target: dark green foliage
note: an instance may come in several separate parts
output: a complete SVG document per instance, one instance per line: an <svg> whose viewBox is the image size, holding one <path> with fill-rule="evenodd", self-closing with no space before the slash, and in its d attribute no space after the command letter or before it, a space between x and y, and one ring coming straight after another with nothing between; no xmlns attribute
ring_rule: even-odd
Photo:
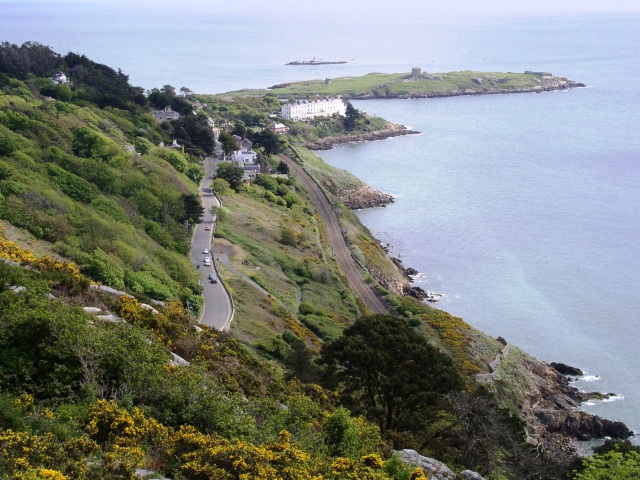
<svg viewBox="0 0 640 480"><path fill-rule="evenodd" d="M0 156L8 156L12 154L16 149L17 147L15 143L10 139L6 137L0 137Z"/></svg>
<svg viewBox="0 0 640 480"><path fill-rule="evenodd" d="M29 118L25 115L19 112L13 111L8 111L5 113L5 117L2 122L4 124L11 130L22 130L26 131L29 127Z"/></svg>
<svg viewBox="0 0 640 480"><path fill-rule="evenodd" d="M184 214L181 219L181 221L187 221L192 224L199 223L201 218L204 213L204 208L200 199L196 194L192 193L182 194L182 198L184 209Z"/></svg>
<svg viewBox="0 0 640 480"><path fill-rule="evenodd" d="M47 164L47 170L53 182L66 194L75 200L85 203L91 203L99 194L97 188L85 180L53 164Z"/></svg>
<svg viewBox="0 0 640 480"><path fill-rule="evenodd" d="M346 111L345 116L343 122L344 128L348 131L352 131L356 129L359 124L366 120L360 111L355 108L351 103L347 101Z"/></svg>
<svg viewBox="0 0 640 480"><path fill-rule="evenodd" d="M120 71L116 71L105 65L94 62L85 56L74 53L68 53L64 58L68 73L75 86L75 94L78 99L97 104L100 108L113 107L124 109L134 109L135 105L146 106L146 99L141 88L129 86L128 76Z"/></svg>
<svg viewBox="0 0 640 480"><path fill-rule="evenodd" d="M276 168L277 173L281 174L285 174L288 175L289 173L289 167L286 162L285 162L282 160L280 160L277 166L277 170Z"/></svg>
<svg viewBox="0 0 640 480"><path fill-rule="evenodd" d="M317 383L319 380L319 370L314 361L314 357L312 353L305 344L304 342L297 338L287 342L290 346L290 350L283 361L288 368L292 377L306 383ZM284 333L282 339L286 341Z"/></svg>
<svg viewBox="0 0 640 480"><path fill-rule="evenodd" d="M325 365L328 384L339 386L341 403L356 413L361 413L377 423L384 435L390 430L413 431L422 430L429 421L430 413L442 400L444 394L460 389L462 385L461 377L449 357L441 353L402 319L388 315L374 315L361 318L345 330L341 338L323 347L321 353L321 364Z"/></svg>
<svg viewBox="0 0 640 480"><path fill-rule="evenodd" d="M73 130L73 134L72 147L75 155L85 158L93 158L106 159L109 152L109 146L107 141L103 136L87 127L80 127Z"/></svg>
<svg viewBox="0 0 640 480"><path fill-rule="evenodd" d="M232 154L237 148L236 142L231 134L225 131L221 131L217 140L222 144L222 148L225 154L228 155Z"/></svg>
<svg viewBox="0 0 640 480"><path fill-rule="evenodd" d="M254 182L255 185L259 185L263 187L270 192L277 193L279 185L275 178L262 174L258 174Z"/></svg>
<svg viewBox="0 0 640 480"><path fill-rule="evenodd" d="M594 454L602 454L606 453L610 451L616 451L621 453L626 454L632 451L640 454L640 445L636 445L632 444L630 440L624 439L625 440L611 439L607 438L603 444L594 448L593 451Z"/></svg>
<svg viewBox="0 0 640 480"><path fill-rule="evenodd" d="M148 100L154 108L161 110L167 107L171 107L171 109L183 115L191 115L193 108L190 103L183 98L176 95L175 88L170 85L165 85L160 89L156 88L152 89L148 96Z"/></svg>
<svg viewBox="0 0 640 480"><path fill-rule="evenodd" d="M40 77L44 77L52 75L62 68L63 64L61 57L47 46L34 42L27 42L20 46L7 42L3 42L0 46L0 72L19 79L24 80L31 74Z"/></svg>
<svg viewBox="0 0 640 480"><path fill-rule="evenodd" d="M234 163L230 162L221 162L218 166L215 174L216 178L220 178L228 182L231 188L237 191L242 183L242 178L244 174L243 168Z"/></svg>
<svg viewBox="0 0 640 480"><path fill-rule="evenodd" d="M173 134L178 143L183 145L185 152L198 157L203 158L213 153L215 145L213 133L211 128L207 122L206 116L202 115L182 115L179 119L163 124L163 128L172 128Z"/></svg>
<svg viewBox="0 0 640 480"><path fill-rule="evenodd" d="M268 129L264 129L252 134L249 138L254 144L254 146L263 148L265 153L268 155L274 155L281 152L282 148L282 142L279 136L270 130Z"/></svg>

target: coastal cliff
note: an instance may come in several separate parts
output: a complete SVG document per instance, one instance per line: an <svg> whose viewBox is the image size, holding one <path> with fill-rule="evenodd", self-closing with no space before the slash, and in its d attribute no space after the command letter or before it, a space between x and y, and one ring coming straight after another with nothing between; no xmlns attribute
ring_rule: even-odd
<svg viewBox="0 0 640 480"><path fill-rule="evenodd" d="M570 384L569 379L550 365L531 356L510 345L507 353L502 355L495 365L493 375L482 383L495 392L504 404L516 409L519 415L526 423L527 441L560 460L568 460L576 454L575 440L588 440L607 437L622 439L634 435L623 422L608 420L578 409L587 400L603 400L613 395L599 392L581 392Z"/></svg>

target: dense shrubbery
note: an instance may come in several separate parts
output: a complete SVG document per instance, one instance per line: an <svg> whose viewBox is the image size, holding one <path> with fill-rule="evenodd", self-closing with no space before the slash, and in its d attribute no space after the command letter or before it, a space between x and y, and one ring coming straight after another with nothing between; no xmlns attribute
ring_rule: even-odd
<svg viewBox="0 0 640 480"><path fill-rule="evenodd" d="M145 114L138 115L113 109L107 111L88 106L82 107L62 102L44 103L31 94L20 97L4 92L0 97L0 178L0 217L40 238L51 242L59 253L72 259L97 280L118 288L128 288L137 293L161 299L190 296L197 290L194 274L189 271L187 258L169 252L183 254L188 247L185 224L196 222L202 213L201 203L188 184L202 177L202 167L171 149L150 148L145 157L130 153L121 146L124 139L135 137L140 144L140 131L157 131L156 122L148 123ZM176 170L190 175L191 182L176 175ZM149 242L149 236L158 243Z"/></svg>

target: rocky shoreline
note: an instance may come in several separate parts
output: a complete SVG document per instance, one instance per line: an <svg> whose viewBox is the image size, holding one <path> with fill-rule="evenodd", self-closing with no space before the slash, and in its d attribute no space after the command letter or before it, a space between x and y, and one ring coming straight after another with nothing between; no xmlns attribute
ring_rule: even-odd
<svg viewBox="0 0 640 480"><path fill-rule="evenodd" d="M408 129L404 126L390 123L386 129L377 131L357 134L349 134L327 137L310 142L305 143L303 146L311 150L331 150L335 145L343 144L370 141L382 140L399 136L415 134L421 133L414 130Z"/></svg>
<svg viewBox="0 0 640 480"><path fill-rule="evenodd" d="M526 423L526 433L529 442L563 462L570 462L577 453L575 441L583 441L608 437L622 439L632 436L633 432L622 422L610 420L579 410L580 406L590 400L606 400L615 394L596 392L581 392L570 384L570 379L583 375L582 370L560 363L549 364L523 353L516 354L517 360L510 353L497 359L487 379L482 382L500 385L504 382L499 379L503 374L502 360L508 355L511 362L515 360L527 372L527 378L520 378L518 387L522 400L517 407ZM366 185L359 189L342 192L339 196L345 205L353 209L383 206L393 202L393 197ZM439 301L442 294L428 291L412 285L413 279L419 272L413 268L404 266L402 260L388 255L405 281L402 285L402 294L432 303ZM389 246L381 246L389 255Z"/></svg>
<svg viewBox="0 0 640 480"><path fill-rule="evenodd" d="M551 365L526 355L517 361L529 374L523 390L523 401L517 406L527 425L527 435L529 442L557 456L564 456L568 459L576 454L575 440L584 441L608 437L619 439L625 439L635 434L622 422L610 420L579 410L580 406L589 400L610 398L613 394L597 392L581 392L570 384L568 377L560 373Z"/></svg>

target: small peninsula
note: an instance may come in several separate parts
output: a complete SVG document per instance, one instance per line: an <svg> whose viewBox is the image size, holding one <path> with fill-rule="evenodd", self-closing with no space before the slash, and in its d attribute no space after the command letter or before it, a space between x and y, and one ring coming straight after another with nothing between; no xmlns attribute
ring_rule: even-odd
<svg viewBox="0 0 640 480"><path fill-rule="evenodd" d="M302 65L304 66L309 65L320 65L341 64L345 64L348 62L341 60L343 61L327 61L314 58L312 60L304 61L299 60L295 61L289 62L285 65L292 65L297 66Z"/></svg>
<svg viewBox="0 0 640 480"><path fill-rule="evenodd" d="M536 93L582 87L586 85L566 78L556 76L548 72L525 71L525 73L461 71L445 73L428 73L417 67L408 72L402 73L371 73L361 76L291 82L274 85L268 89L248 89L224 94L246 96L273 93L279 96L332 96L339 95L354 100L379 99L431 98L470 95L519 93Z"/></svg>

